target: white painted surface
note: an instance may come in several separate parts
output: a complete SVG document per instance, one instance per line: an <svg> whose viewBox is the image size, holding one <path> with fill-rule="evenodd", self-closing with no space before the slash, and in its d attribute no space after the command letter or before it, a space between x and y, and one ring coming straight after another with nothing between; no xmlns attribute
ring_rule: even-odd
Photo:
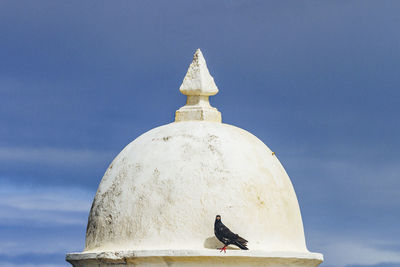
<svg viewBox="0 0 400 267"><path fill-rule="evenodd" d="M68 254L66 259L76 267L121 266L133 266L137 267L152 266L211 266L262 266L285 267L289 266L306 267L313 267L317 266L322 262L323 258L321 254L315 253L268 252L260 251L229 251L224 255L215 250L205 251L201 251L181 250L177 251L171 250L164 250L162 251L123 251L95 253L74 253Z"/></svg>
<svg viewBox="0 0 400 267"><path fill-rule="evenodd" d="M302 221L296 196L289 178L281 164L269 148L249 132L227 124L199 121L173 123L156 128L144 134L128 145L114 160L104 175L95 198L89 219L85 251L188 249L200 250L214 249L220 245L214 236L213 225L216 213L222 215L222 221L232 230L248 240L250 250L306 252Z"/></svg>

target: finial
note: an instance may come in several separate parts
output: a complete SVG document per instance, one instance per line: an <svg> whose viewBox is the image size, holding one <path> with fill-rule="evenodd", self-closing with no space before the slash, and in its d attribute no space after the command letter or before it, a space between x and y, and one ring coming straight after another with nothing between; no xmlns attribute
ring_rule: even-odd
<svg viewBox="0 0 400 267"><path fill-rule="evenodd" d="M218 93L218 89L212 76L210 74L206 62L200 49L197 49L194 55L193 60L189 67L186 75L180 87L181 93L187 96L187 101L185 106L176 111L175 120L176 122L181 121L197 120L221 122L221 114L217 109L212 107L209 102L209 97Z"/></svg>
<svg viewBox="0 0 400 267"><path fill-rule="evenodd" d="M218 89L216 85L212 76L210 74L206 62L200 49L197 49L194 55L193 60L189 67L186 75L180 88L181 93L185 95L203 95L207 96L214 95L218 93Z"/></svg>

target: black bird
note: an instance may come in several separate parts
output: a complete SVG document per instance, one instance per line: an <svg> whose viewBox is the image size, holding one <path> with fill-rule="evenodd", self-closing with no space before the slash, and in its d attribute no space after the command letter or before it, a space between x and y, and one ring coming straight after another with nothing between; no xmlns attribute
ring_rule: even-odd
<svg viewBox="0 0 400 267"><path fill-rule="evenodd" d="M238 235L231 232L229 228L224 225L221 221L221 216L217 215L215 220L214 227L214 231L215 235L218 239L220 241L224 244L224 248L221 248L220 252L224 251L226 254L226 247L231 244L235 245L242 249L243 250L248 250L247 245L248 241Z"/></svg>

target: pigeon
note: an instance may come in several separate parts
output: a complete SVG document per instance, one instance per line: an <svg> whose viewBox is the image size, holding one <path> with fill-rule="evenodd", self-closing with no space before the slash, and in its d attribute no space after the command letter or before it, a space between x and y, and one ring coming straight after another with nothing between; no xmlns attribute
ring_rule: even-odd
<svg viewBox="0 0 400 267"><path fill-rule="evenodd" d="M217 215L215 220L214 227L214 231L215 235L218 239L220 241L224 244L224 247L220 249L220 252L224 251L226 254L226 247L231 244L234 245L238 246L240 249L244 250L248 250L247 245L248 241L238 235L231 232L229 228L224 225L221 221L221 216Z"/></svg>

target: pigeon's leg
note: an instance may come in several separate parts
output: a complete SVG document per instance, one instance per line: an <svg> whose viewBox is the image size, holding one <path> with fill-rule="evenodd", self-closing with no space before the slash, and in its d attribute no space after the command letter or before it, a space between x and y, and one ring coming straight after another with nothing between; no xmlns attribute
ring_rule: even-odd
<svg viewBox="0 0 400 267"><path fill-rule="evenodd" d="M226 252L226 246L227 248L226 244L224 247L220 249L220 252L224 251L225 254Z"/></svg>

